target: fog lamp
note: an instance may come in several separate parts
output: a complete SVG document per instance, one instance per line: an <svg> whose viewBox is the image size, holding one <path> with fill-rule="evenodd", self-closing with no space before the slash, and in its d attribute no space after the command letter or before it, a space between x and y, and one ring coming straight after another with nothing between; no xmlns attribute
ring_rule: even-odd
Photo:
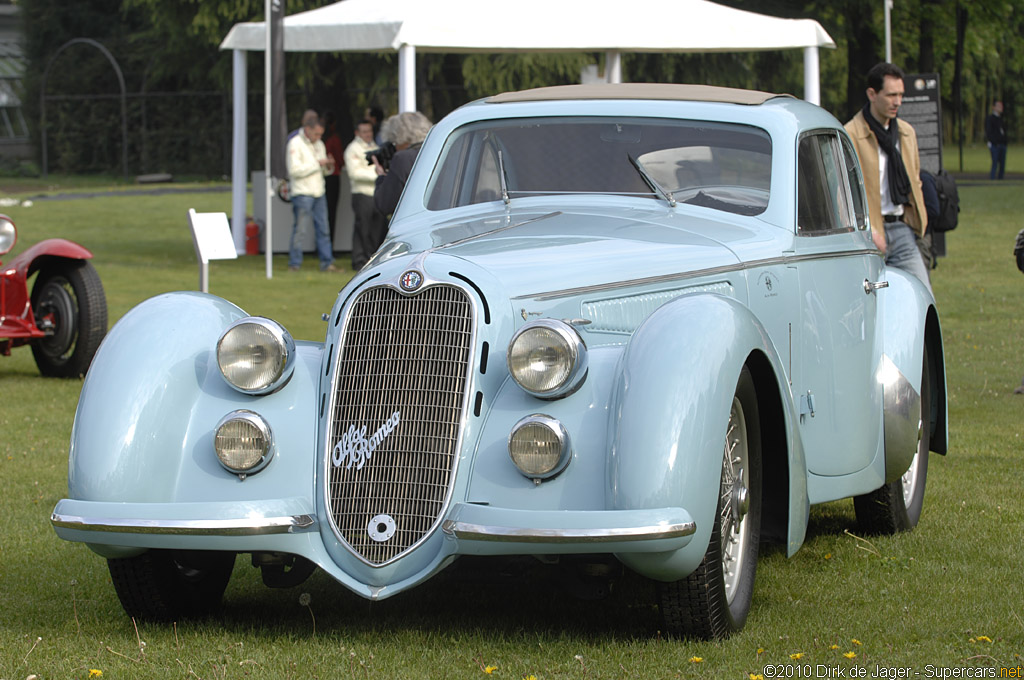
<svg viewBox="0 0 1024 680"><path fill-rule="evenodd" d="M224 417L217 426L214 445L219 462L228 470L243 477L260 470L270 461L272 446L272 434L269 426L262 417L252 411L240 410L231 413Z"/></svg>
<svg viewBox="0 0 1024 680"><path fill-rule="evenodd" d="M280 324L264 317L247 317L232 324L221 337L217 345L217 358L220 369L227 382L236 389L247 394L267 394L283 387L289 380L293 371L296 350L293 338Z"/></svg>
<svg viewBox="0 0 1024 680"><path fill-rule="evenodd" d="M565 322L554 319L540 319L521 328L511 339L507 355L507 366L514 380L528 393L539 398L554 399L566 396L576 391L586 378L588 360L585 344L575 328Z"/></svg>
<svg viewBox="0 0 1024 680"><path fill-rule="evenodd" d="M508 445L510 458L523 475L536 480L546 479L555 476L563 470L571 458L570 442L568 434L560 422L546 415L536 414L525 417L517 422L510 433Z"/></svg>

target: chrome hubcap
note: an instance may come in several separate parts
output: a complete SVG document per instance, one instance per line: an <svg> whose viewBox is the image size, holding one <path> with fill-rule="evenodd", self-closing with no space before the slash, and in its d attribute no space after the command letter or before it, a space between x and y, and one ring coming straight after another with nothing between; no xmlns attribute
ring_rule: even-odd
<svg viewBox="0 0 1024 680"><path fill-rule="evenodd" d="M749 524L745 519L750 506L749 491L746 484L745 473L749 462L747 432L743 409L739 399L734 398L725 440L720 495L720 533L723 577L727 602L731 603L737 589L740 575L743 571L747 543L749 539Z"/></svg>

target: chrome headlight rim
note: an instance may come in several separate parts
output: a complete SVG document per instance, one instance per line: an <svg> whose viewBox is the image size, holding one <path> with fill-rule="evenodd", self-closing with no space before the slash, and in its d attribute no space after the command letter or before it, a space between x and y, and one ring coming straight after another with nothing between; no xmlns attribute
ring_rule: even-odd
<svg viewBox="0 0 1024 680"><path fill-rule="evenodd" d="M216 348L216 352L218 367L225 381L234 389L247 395L263 395L272 393L284 387L289 381L294 371L296 352L295 341L289 332L279 323L269 318L257 316L248 316L233 322L222 334L218 340ZM222 351L225 340L235 329L248 324L256 325L267 331L271 337L282 357L281 365L277 369L274 379L264 384L252 387L234 382L225 367L225 362L222 357Z"/></svg>
<svg viewBox="0 0 1024 680"><path fill-rule="evenodd" d="M507 444L510 460L520 474L537 482L551 479L562 473L567 467L572 457L571 439L565 427L558 419L544 414L536 413L525 417L516 422L510 432ZM538 426L545 427L555 435L560 447L559 456L555 465L549 470L545 472L530 472L523 469L516 460L513 451L513 441L517 433L527 426Z"/></svg>
<svg viewBox="0 0 1024 680"><path fill-rule="evenodd" d="M224 469L243 478L248 475L254 474L264 469L273 457L274 449L273 434L268 422L259 414L251 410L242 409L226 414L218 423L214 432L214 447L217 460ZM233 466L226 463L217 446L217 439L223 427L232 422L242 420L252 425L259 431L264 443L261 456L255 464L246 468Z"/></svg>
<svg viewBox="0 0 1024 680"><path fill-rule="evenodd" d="M589 360L585 342L575 327L565 321L547 318L534 320L520 328L510 340L506 354L506 364L509 372L516 384L530 395L541 399L552 400L566 397L577 391L583 384L587 376ZM524 335L536 331L539 327L557 335L565 345L570 365L565 377L555 386L545 389L538 389L526 383L522 376L518 374L513 362L514 348Z"/></svg>
<svg viewBox="0 0 1024 680"><path fill-rule="evenodd" d="M7 215L0 215L0 255L4 255L11 251L16 243L17 239L17 230L13 221Z"/></svg>

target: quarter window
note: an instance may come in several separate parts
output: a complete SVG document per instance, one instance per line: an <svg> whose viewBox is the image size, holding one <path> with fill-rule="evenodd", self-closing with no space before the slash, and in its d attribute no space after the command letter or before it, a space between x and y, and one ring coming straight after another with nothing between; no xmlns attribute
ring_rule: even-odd
<svg viewBox="0 0 1024 680"><path fill-rule="evenodd" d="M837 136L833 132L806 135L800 141L798 153L798 233L806 235L817 235L842 230L853 230L857 225L857 213L863 214L863 205L857 206L851 195L848 158L840 148Z"/></svg>

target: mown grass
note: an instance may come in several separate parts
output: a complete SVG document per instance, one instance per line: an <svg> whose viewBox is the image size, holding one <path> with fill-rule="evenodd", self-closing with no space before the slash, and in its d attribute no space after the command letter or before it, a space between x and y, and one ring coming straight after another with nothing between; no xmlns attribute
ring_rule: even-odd
<svg viewBox="0 0 1024 680"><path fill-rule="evenodd" d="M239 558L220 613L213 619L165 625L135 623L122 613L102 559L81 546L58 540L47 522L54 505L66 492L67 444L81 382L41 379L26 347L0 360L0 678L88 678L94 669L107 678L476 678L490 673L499 678L745 678L764 673L766 664L787 664L790 674L814 677L820 663L843 669L909 667L923 675L940 668L1015 667L1024 663L1024 585L1019 564L1024 535L1020 489L1024 396L1011 394L1024 372L1024 280L1009 255L1014 236L1024 225L1024 182L962 185L961 226L948 237L949 253L932 275L943 323L950 403L951 443L949 456L932 458L922 524L910 534L866 539L858 536L849 500L813 508L806 544L792 559L774 550L760 560L753 612L744 632L724 642L669 641L660 635L651 584L626 575L607 601L582 601L569 596L554 572L526 560L496 571L493 564L464 560L422 587L383 602L365 602L320 573L296 589L268 590L244 558ZM158 196L115 196L67 201L41 200L7 209L20 228L17 251L52 235L73 239L91 248L108 297L112 323L138 301L168 290L196 288L198 276L185 216L187 209L228 210L229 194L198 193ZM321 275L311 260L300 274L288 274L283 258L276 258L274 279L266 280L262 256L211 264L211 290L249 311L278 318L300 339L322 339L321 313L328 310L347 275Z"/></svg>

